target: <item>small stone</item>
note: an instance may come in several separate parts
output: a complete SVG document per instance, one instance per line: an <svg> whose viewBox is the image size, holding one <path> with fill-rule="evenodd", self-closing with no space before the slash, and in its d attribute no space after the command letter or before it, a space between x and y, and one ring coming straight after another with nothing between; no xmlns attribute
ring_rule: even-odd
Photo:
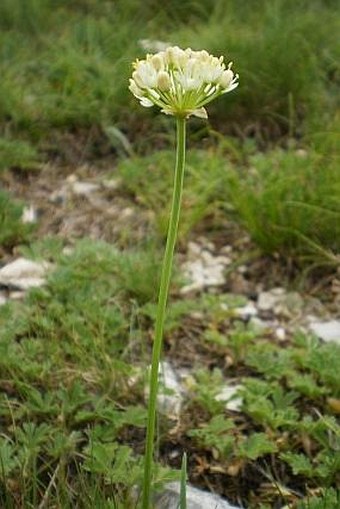
<svg viewBox="0 0 340 509"><path fill-rule="evenodd" d="M234 313L243 320L248 320L252 317L253 317L257 316L258 312L257 308L254 303L253 301L248 301L246 305L245 306L234 309Z"/></svg>
<svg viewBox="0 0 340 509"><path fill-rule="evenodd" d="M72 192L76 195L81 196L87 196L94 192L99 190L100 187L99 184L88 182L82 182L74 181L76 182L72 182L71 187Z"/></svg>
<svg viewBox="0 0 340 509"><path fill-rule="evenodd" d="M133 208L129 207L127 207L121 210L121 218L129 218L133 216L134 212Z"/></svg>
<svg viewBox="0 0 340 509"><path fill-rule="evenodd" d="M275 331L275 335L278 340L280 341L284 341L286 338L286 332L284 328L282 327L278 327Z"/></svg>
<svg viewBox="0 0 340 509"><path fill-rule="evenodd" d="M231 253L232 251L232 247L231 245L227 245L223 247L222 247L220 251L221 254L225 254L227 255Z"/></svg>
<svg viewBox="0 0 340 509"><path fill-rule="evenodd" d="M257 332L263 332L271 329L271 322L265 321L256 316L252 316L249 322L249 325Z"/></svg>
<svg viewBox="0 0 340 509"><path fill-rule="evenodd" d="M241 408L243 401L241 397L237 396L239 389L243 386L239 385L232 386L227 386L223 387L221 391L216 395L215 399L218 401L226 402L225 409L232 411L239 412Z"/></svg>
<svg viewBox="0 0 340 509"><path fill-rule="evenodd" d="M184 275L190 282L181 289L182 294L190 293L192 291L202 290L211 287L220 286L225 283L224 268L222 264L216 262L213 256L209 253L206 250L204 256L193 261L186 262L183 266Z"/></svg>
<svg viewBox="0 0 340 509"><path fill-rule="evenodd" d="M23 258L18 258L18 259L8 264L0 269L0 284L21 290L26 290L30 288L42 286L45 282L45 278L47 271L50 267L50 264L46 262L37 262Z"/></svg>
<svg viewBox="0 0 340 509"><path fill-rule="evenodd" d="M237 272L241 274L245 274L246 273L248 269L247 266L243 265L239 265L241 266L237 267Z"/></svg>
<svg viewBox="0 0 340 509"><path fill-rule="evenodd" d="M215 257L216 262L218 262L226 266L231 264L232 263L232 259L229 257L225 255L219 255Z"/></svg>
<svg viewBox="0 0 340 509"><path fill-rule="evenodd" d="M249 295L251 288L249 281L245 279L243 275L236 272L234 272L230 274L229 279L231 292L237 294L244 294Z"/></svg>
<svg viewBox="0 0 340 509"><path fill-rule="evenodd" d="M285 294L284 289L280 288L274 288L273 290L261 292L258 296L257 306L260 311L268 311L272 310L273 311L275 306L282 300L282 296Z"/></svg>
<svg viewBox="0 0 340 509"><path fill-rule="evenodd" d="M10 296L9 296L11 300L23 300L25 296L25 292L23 291L12 291L11 293L10 291Z"/></svg>
<svg viewBox="0 0 340 509"><path fill-rule="evenodd" d="M180 383L177 374L174 370L169 362L164 361L160 363L159 372L159 379L160 385L157 400L158 409L160 413L168 417L168 418L177 420L179 418L184 392L183 388ZM146 392L146 397L148 397L148 386Z"/></svg>
<svg viewBox="0 0 340 509"><path fill-rule="evenodd" d="M216 495L196 488L188 484L187 483L186 492L187 509L240 509L235 506L230 505L227 501ZM155 503L155 509L178 509L179 505L180 483L174 482L166 485L161 495L157 496Z"/></svg>
<svg viewBox="0 0 340 509"><path fill-rule="evenodd" d="M196 320L203 320L204 318L204 313L200 311L194 311L192 312L191 312L189 316L193 319Z"/></svg>
<svg viewBox="0 0 340 509"><path fill-rule="evenodd" d="M102 185L103 183L104 188L108 189L109 190L114 191L120 188L122 184L122 180L119 178L115 178L117 179L109 179L103 180Z"/></svg>
<svg viewBox="0 0 340 509"><path fill-rule="evenodd" d="M8 300L3 293L0 293L0 306L6 304L7 300Z"/></svg>
<svg viewBox="0 0 340 509"><path fill-rule="evenodd" d="M309 328L311 332L312 332L321 339L326 342L334 342L340 345L340 320L334 320L330 320L326 322L318 322L316 321L309 324Z"/></svg>
<svg viewBox="0 0 340 509"><path fill-rule="evenodd" d="M188 253L191 255L200 255L202 249L200 245L194 242L189 242L188 245Z"/></svg>
<svg viewBox="0 0 340 509"><path fill-rule="evenodd" d="M63 187L57 190L56 190L50 194L49 199L50 202L59 205L61 205L66 202L68 194L67 190L65 186L63 186Z"/></svg>
<svg viewBox="0 0 340 509"><path fill-rule="evenodd" d="M36 223L37 219L37 211L33 205L29 205L28 207L24 207L22 214L21 221L25 224L31 224Z"/></svg>

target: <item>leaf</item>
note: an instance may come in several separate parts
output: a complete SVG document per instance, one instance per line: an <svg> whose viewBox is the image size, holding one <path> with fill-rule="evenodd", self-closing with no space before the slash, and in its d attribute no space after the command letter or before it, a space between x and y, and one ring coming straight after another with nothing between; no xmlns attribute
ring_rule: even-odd
<svg viewBox="0 0 340 509"><path fill-rule="evenodd" d="M238 454L242 457L249 458L247 459L255 460L260 457L270 453L276 452L277 448L276 444L269 439L265 433L254 433L245 440L239 447Z"/></svg>

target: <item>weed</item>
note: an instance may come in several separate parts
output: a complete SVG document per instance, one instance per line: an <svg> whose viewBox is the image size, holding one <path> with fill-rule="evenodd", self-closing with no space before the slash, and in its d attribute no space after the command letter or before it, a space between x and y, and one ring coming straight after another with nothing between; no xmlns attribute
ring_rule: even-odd
<svg viewBox="0 0 340 509"><path fill-rule="evenodd" d="M319 259L320 263L329 261L332 252L336 253L340 249L338 244L340 219L339 198L339 174L335 160L311 151L301 155L295 151L275 150L269 153L256 155L249 158L249 165L244 169L235 169L230 173L229 198L235 209L237 217L246 228L256 243L267 253L279 253L285 256L293 256L298 260Z"/></svg>
<svg viewBox="0 0 340 509"><path fill-rule="evenodd" d="M118 167L118 174L122 177L126 191L132 194L137 203L151 211L152 211L156 232L164 239L167 226L168 208L173 170L173 153L166 151L161 151L144 158L135 158L121 161ZM217 154L195 150L188 153L186 171L187 182L184 189L181 223L179 230L179 237L182 241L195 226L206 217L216 213L223 189L227 186L226 174L224 166Z"/></svg>
<svg viewBox="0 0 340 509"><path fill-rule="evenodd" d="M27 142L15 140L8 140L0 137L0 151L1 155L0 166L0 171L3 170L12 168L29 169L34 168L37 164L38 155L36 150L34 146Z"/></svg>
<svg viewBox="0 0 340 509"><path fill-rule="evenodd" d="M4 247L9 248L21 242L27 241L32 230L32 225L24 224L22 220L23 205L12 199L8 193L4 191L0 191L0 245Z"/></svg>

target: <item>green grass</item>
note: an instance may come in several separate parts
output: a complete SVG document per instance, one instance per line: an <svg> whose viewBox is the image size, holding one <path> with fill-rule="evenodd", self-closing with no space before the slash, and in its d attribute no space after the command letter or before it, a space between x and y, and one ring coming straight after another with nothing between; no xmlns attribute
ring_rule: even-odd
<svg viewBox="0 0 340 509"><path fill-rule="evenodd" d="M23 204L16 201L5 191L0 191L0 245L6 249L11 248L19 243L22 243L29 240L29 235L32 230L32 225L22 223Z"/></svg>
<svg viewBox="0 0 340 509"><path fill-rule="evenodd" d="M151 1L142 6L133 0L115 5L94 1L80 1L72 4L62 1L55 7L41 0L30 0L23 5L19 0L12 2L5 0L0 7L2 55L0 97L0 118L14 137L23 133L35 139L51 139L50 129L64 130L81 129L89 130L92 124L103 128L115 124L133 133L136 116L150 122L150 112L141 110L128 92L126 84L131 71L131 61L145 52L138 44L139 39L159 39L196 48L205 48L235 61L235 68L241 77L239 90L226 100L221 100L212 110L215 119L224 130L254 135L260 142L264 139L280 137L284 133L301 135L313 121L315 130L320 129L338 105L339 56L340 48L338 37L340 14L337 2L276 1L259 3L256 9L252 9L252 3L220 0L212 7L206 2L179 2L174 0L161 8Z"/></svg>
<svg viewBox="0 0 340 509"><path fill-rule="evenodd" d="M340 248L340 206L340 181L337 160L333 154L321 154L308 147L303 151L278 149L268 152L251 156L244 167L237 167L232 170L227 193L232 204L237 218L265 253L276 253L309 263L316 260L326 264L330 263L337 264L336 254Z"/></svg>
<svg viewBox="0 0 340 509"><path fill-rule="evenodd" d="M340 248L340 207L340 180L335 149L325 150L325 146L318 145L318 151L310 145L303 149L292 148L284 150L279 148L262 153L254 152L252 148L240 148L224 139L216 148L208 151L192 150L188 152L180 235L182 241L208 220L218 227L223 218L239 222L250 235L264 254L279 254L283 257L293 259L300 265L338 265L337 254ZM173 154L167 151L159 151L147 157L133 157L121 161L115 171L123 180L123 191L128 193L142 209L151 212L150 221L153 231L163 239L166 233L169 200L173 174Z"/></svg>
<svg viewBox="0 0 340 509"><path fill-rule="evenodd" d="M124 160L120 162L114 174L121 177L124 185L123 189L133 198L140 207L152 213L151 222L154 232L163 239L166 235L173 176L174 154L170 151L159 151L147 157L136 157ZM225 160L213 151L193 150L188 152L187 157L184 192L179 230L179 237L181 241L187 238L193 228L202 222L207 217L217 215L220 203L223 199L227 181L226 174Z"/></svg>

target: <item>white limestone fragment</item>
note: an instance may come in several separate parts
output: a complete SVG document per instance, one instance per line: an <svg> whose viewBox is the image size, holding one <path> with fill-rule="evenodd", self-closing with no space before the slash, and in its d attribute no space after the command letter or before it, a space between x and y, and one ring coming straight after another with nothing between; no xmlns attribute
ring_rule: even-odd
<svg viewBox="0 0 340 509"><path fill-rule="evenodd" d="M16 288L20 290L26 290L30 288L42 286L45 282L46 275L48 270L51 266L48 262L37 262L20 257L16 260L8 264L0 269L0 284L7 286Z"/></svg>
<svg viewBox="0 0 340 509"><path fill-rule="evenodd" d="M334 319L327 321L323 322L319 321L314 321L309 324L309 330L321 339L326 342L334 342L340 345L340 320Z"/></svg>
<svg viewBox="0 0 340 509"><path fill-rule="evenodd" d="M285 294L285 290L282 288L274 288L273 290L261 292L258 297L257 306L260 311L267 311L274 310L275 306L281 301L284 294Z"/></svg>
<svg viewBox="0 0 340 509"><path fill-rule="evenodd" d="M241 509L230 504L219 496L196 488L188 484L186 489L187 509ZM157 497L155 504L155 509L178 509L179 503L180 484L177 482L167 483L162 494Z"/></svg>
<svg viewBox="0 0 340 509"><path fill-rule="evenodd" d="M160 413L171 419L179 419L183 399L185 391L180 383L179 378L177 374L169 362L164 361L160 363L159 372L159 381L160 383L157 398L157 406ZM145 395L148 398L149 387L146 386Z"/></svg>
<svg viewBox="0 0 340 509"><path fill-rule="evenodd" d="M242 402L243 404L242 398L238 394L239 389L243 387L239 385L229 386L227 385L217 394L215 398L218 401L226 402L225 409L237 412L241 410Z"/></svg>
<svg viewBox="0 0 340 509"><path fill-rule="evenodd" d="M249 318L256 317L258 314L258 310L254 302L250 300L245 304L247 305L240 307L234 309L234 314L244 320L251 319Z"/></svg>
<svg viewBox="0 0 340 509"><path fill-rule="evenodd" d="M33 205L28 205L30 206L24 207L22 214L21 221L25 224L29 224L36 223L37 221L37 211Z"/></svg>
<svg viewBox="0 0 340 509"><path fill-rule="evenodd" d="M95 183L90 182L86 182L76 181L71 183L71 189L73 193L74 194L80 196L87 196L94 192L98 191L100 189L100 185Z"/></svg>

